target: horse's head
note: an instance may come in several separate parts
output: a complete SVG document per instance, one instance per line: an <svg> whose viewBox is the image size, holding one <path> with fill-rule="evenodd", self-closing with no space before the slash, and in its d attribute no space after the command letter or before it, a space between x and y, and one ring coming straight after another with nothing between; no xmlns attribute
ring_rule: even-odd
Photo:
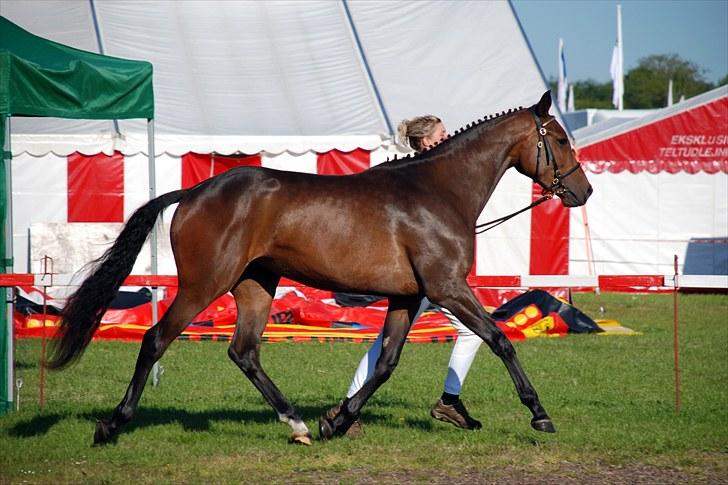
<svg viewBox="0 0 728 485"><path fill-rule="evenodd" d="M564 206L575 207L585 204L593 190L576 158L567 133L554 117L548 114L552 102L550 91L546 91L538 103L525 111L529 113L532 132L516 145L514 152L514 165L518 171L526 175L536 182L547 192L551 192L560 198Z"/></svg>

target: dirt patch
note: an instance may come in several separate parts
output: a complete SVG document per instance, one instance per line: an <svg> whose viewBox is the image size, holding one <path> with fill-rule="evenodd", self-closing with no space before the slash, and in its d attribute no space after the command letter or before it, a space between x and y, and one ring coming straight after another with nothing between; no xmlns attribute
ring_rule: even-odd
<svg viewBox="0 0 728 485"><path fill-rule="evenodd" d="M338 472L304 473L290 478L296 483L324 484L333 483L345 483L367 485L371 484L390 483L394 484L415 483L442 485L465 484L481 484L520 485L524 483L542 485L585 484L602 485L625 484L658 484L662 485L705 484L728 484L728 475L716 470L687 471L674 468L640 464L618 465L582 465L570 463L563 463L551 466L547 469L536 470L518 466L488 467L481 469L471 469L455 474L438 471L417 469L398 472L374 472L362 469Z"/></svg>

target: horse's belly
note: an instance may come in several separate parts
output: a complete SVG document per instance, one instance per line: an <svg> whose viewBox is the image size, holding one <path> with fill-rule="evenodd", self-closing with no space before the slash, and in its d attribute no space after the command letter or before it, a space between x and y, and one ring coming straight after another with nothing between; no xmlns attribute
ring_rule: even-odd
<svg viewBox="0 0 728 485"><path fill-rule="evenodd" d="M375 251L365 251L355 249L326 251L320 247L314 248L310 247L305 250L279 249L268 261L267 265L281 275L311 286L328 290L391 295L409 295L419 293L419 288L413 271L406 258L398 257L394 254L379 254Z"/></svg>

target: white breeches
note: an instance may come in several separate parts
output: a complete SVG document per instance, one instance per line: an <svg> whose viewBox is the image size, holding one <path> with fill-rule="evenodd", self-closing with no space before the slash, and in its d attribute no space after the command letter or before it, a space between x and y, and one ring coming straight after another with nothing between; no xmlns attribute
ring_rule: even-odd
<svg viewBox="0 0 728 485"><path fill-rule="evenodd" d="M458 336L451 354L444 386L444 391L450 394L459 395L464 381L477 352L483 340L472 332L447 310L443 308L442 312L449 319L451 324L457 329ZM352 397L374 373L374 369L382 349L383 330L360 362L347 393L348 398ZM422 312L427 309L431 302L424 297L415 316L414 321L418 319Z"/></svg>

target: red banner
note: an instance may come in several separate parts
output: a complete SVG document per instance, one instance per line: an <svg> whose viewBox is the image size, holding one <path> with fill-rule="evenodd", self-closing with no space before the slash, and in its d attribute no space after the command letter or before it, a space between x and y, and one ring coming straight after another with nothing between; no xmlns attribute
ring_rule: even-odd
<svg viewBox="0 0 728 485"><path fill-rule="evenodd" d="M685 172L691 174L700 172L713 173L721 172L728 173L728 96L650 124L579 149L579 158L586 169L596 173L608 172L617 173L627 170L633 173L643 172L656 173L664 171L671 173Z"/></svg>

